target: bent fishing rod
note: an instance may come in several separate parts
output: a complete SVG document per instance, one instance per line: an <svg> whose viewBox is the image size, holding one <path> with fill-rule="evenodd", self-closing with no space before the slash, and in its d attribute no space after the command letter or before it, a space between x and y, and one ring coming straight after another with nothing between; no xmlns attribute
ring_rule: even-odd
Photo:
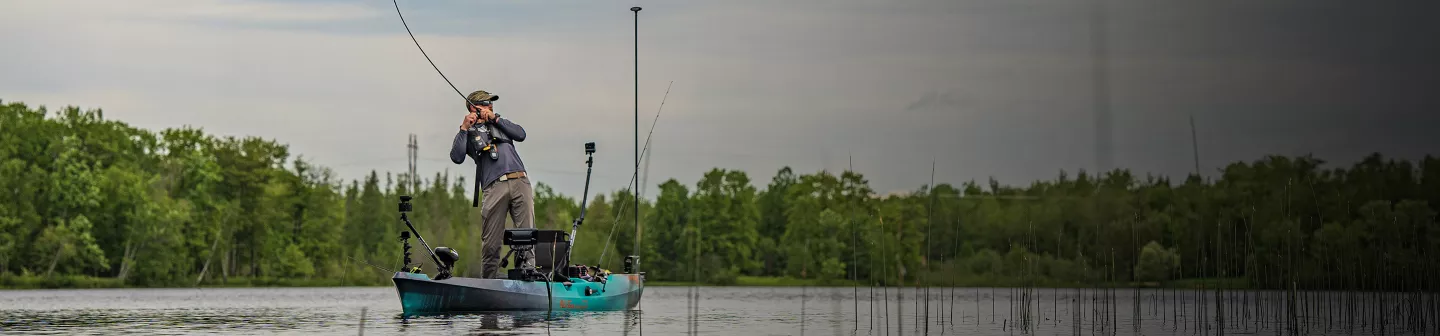
<svg viewBox="0 0 1440 336"><path fill-rule="evenodd" d="M437 72L442 78L466 103L468 107L475 108L479 108L467 98L443 73L428 56L414 36L402 14L400 9L398 6L398 0L392 0L397 13L407 33L411 38L415 45L419 50L427 61Z"/></svg>
<svg viewBox="0 0 1440 336"><path fill-rule="evenodd" d="M408 35L427 61L432 67L452 89L458 95L464 100L468 108L479 111L479 107L457 88L429 57L413 34L406 21L398 5L398 0L391 0L401 21ZM477 166L477 177L474 183L474 193L472 203L472 207L479 207L481 182L478 176L479 172ZM478 105L488 106L490 101L481 101ZM473 132L478 125L477 123L471 130Z"/></svg>

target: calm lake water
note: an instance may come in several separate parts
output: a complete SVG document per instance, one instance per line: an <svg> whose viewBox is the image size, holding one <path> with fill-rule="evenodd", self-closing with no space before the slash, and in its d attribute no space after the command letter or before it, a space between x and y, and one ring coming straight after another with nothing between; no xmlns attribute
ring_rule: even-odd
<svg viewBox="0 0 1440 336"><path fill-rule="evenodd" d="M1289 335L1280 328L1292 328L1305 335L1436 334L1435 294L1393 294L1388 296L1336 293L1302 293L1288 306L1283 292L1225 292L1225 306L1215 305L1214 292L1140 290L1137 319L1136 290L1092 291L1037 289L1028 294L1016 290L980 288L930 289L929 312L917 309L915 288L764 288L740 287L702 288L697 314L691 313L688 287L647 287L640 311L618 312L491 314L402 318L394 289L384 287L349 287L337 288L18 290L0 291L0 334L260 334L357 335L362 331L367 335L402 334L449 335L680 335L697 333L708 335L888 335L938 334L963 335L1173 335L1218 334L1217 326L1226 325L1225 334ZM1224 310L1224 322L1214 319L1217 308ZM1296 306L1294 319L1282 308Z"/></svg>

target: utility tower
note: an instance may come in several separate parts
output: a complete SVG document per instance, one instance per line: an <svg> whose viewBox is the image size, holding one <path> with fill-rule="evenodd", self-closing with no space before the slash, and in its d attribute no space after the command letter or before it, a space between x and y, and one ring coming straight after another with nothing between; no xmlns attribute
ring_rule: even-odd
<svg viewBox="0 0 1440 336"><path fill-rule="evenodd" d="M416 195L419 188L419 179L417 175L418 145L417 136L413 133L409 135L409 142L407 146L408 152L407 156L408 162L408 174L412 187L410 192Z"/></svg>

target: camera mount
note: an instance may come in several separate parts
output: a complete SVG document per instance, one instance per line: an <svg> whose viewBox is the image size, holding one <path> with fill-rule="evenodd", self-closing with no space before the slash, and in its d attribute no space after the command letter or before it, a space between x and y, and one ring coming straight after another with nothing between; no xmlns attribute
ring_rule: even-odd
<svg viewBox="0 0 1440 336"><path fill-rule="evenodd" d="M398 205L400 214L400 218L407 226L415 238L425 247L427 252L431 255L432 259L440 270L441 274L449 274L450 268L453 264L454 260L452 258L450 263L442 262L442 259L436 254L436 250L432 248L428 244L418 232L408 218L407 213L412 211L412 205L408 202L414 198L408 195L399 196L400 201ZM401 239L406 239L403 235Z"/></svg>
<svg viewBox="0 0 1440 336"><path fill-rule="evenodd" d="M570 259L570 250L573 250L575 236L578 229L583 223L586 214L588 197L588 190L590 183L593 166L593 155L596 151L596 146L595 142L588 142L584 144L586 158L586 162L587 168L585 186L582 195L582 202L580 206L581 213L574 221L572 225L572 230L569 239L569 244L572 248L566 251L566 260Z"/></svg>

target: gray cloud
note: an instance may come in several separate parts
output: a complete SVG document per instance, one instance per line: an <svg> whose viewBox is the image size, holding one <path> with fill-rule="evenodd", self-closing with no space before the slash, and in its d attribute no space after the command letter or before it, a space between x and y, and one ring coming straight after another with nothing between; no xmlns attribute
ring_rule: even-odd
<svg viewBox="0 0 1440 336"><path fill-rule="evenodd" d="M937 160L937 181L997 179L1014 184L1094 166L1089 3L1044 1L767 2L749 1L640 5L640 133L647 131L668 82L675 81L655 131L649 185L672 177L691 185L710 167L745 169L761 185L786 164L802 172L845 169L850 157L878 190L914 189L927 183L931 159ZM403 171L407 133L420 134L421 171L466 174L471 168L450 164L444 155L463 112L456 96L414 48L389 3L220 1L184 2L153 0L144 4L64 1L7 3L0 12L0 43L8 47L0 68L0 100L105 107L108 116L153 129L191 124L223 135L257 135L291 144L293 151L354 179L371 170ZM1433 9L1394 5L1362 7L1334 2L1162 4L1112 0L1109 53L1116 165L1173 176L1193 171L1187 116L1196 116L1206 170L1267 154L1315 154L1347 162L1371 150L1410 156L1435 150L1427 125L1435 125L1437 69ZM623 188L633 167L632 3L583 1L549 6L525 3L400 2L425 51L463 92L483 87L504 97L496 109L525 126L532 136L519 149L538 180L571 195L580 193L584 170L581 142L599 142L593 190Z"/></svg>

